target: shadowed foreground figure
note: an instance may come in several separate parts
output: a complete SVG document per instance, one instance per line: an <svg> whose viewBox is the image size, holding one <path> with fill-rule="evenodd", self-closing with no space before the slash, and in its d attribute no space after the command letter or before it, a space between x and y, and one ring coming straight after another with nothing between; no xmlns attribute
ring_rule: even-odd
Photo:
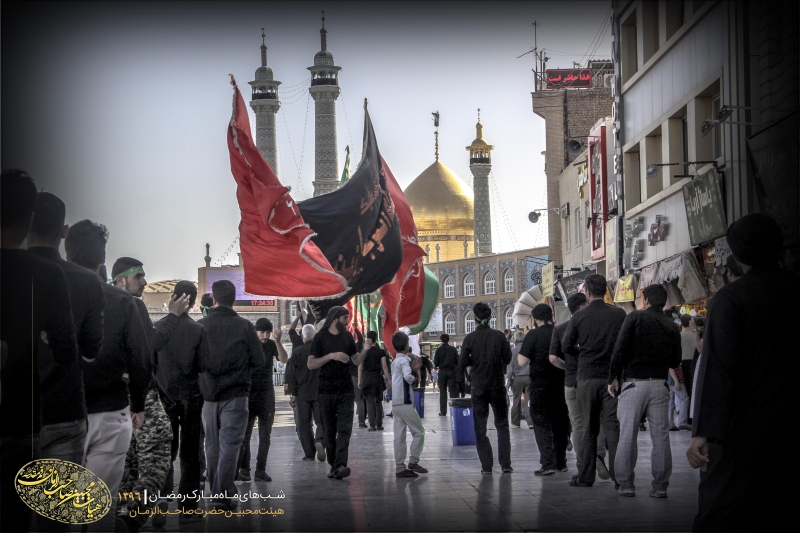
<svg viewBox="0 0 800 533"><path fill-rule="evenodd" d="M790 336L800 322L800 309L794 301L771 313L780 294L795 298L800 294L800 277L777 266L782 250L783 235L777 223L765 214L750 214L731 224L727 231L727 241L744 274L742 278L721 288L714 297L709 309L701 353L695 377L693 416L693 437L686 453L692 467L702 469L699 489L698 512L694 522L694 531L777 531L786 528L792 518L795 493L787 486L791 470L766 462L776 444L782 441L787 421L796 418L795 392L798 373L797 356L780 357L790 345Z"/></svg>

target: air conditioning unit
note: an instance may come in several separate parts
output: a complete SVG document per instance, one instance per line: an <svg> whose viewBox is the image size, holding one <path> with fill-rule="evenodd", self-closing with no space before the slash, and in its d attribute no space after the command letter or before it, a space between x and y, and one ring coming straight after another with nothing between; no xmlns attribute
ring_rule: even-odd
<svg viewBox="0 0 800 533"><path fill-rule="evenodd" d="M614 87L615 79L615 75L613 74L604 74L603 77L603 86L607 88L612 88Z"/></svg>

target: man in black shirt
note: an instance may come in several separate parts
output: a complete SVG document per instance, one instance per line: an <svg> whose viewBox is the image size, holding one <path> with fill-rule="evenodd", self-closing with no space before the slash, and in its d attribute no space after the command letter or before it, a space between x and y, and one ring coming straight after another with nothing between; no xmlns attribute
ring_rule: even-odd
<svg viewBox="0 0 800 533"><path fill-rule="evenodd" d="M87 361L94 360L99 354L102 344L104 298L100 280L96 273L62 259L58 251L61 242L70 229L65 224L66 211L64 203L52 193L41 192L37 194L33 222L27 237L29 252L57 264L66 276L80 355ZM42 426L40 434L40 457L60 459L80 464L82 460L87 424L87 415L80 357L66 368L55 364L47 344L39 340L37 356L42 392ZM69 525L51 520L37 514L37 522L40 530L55 531L69 531Z"/></svg>
<svg viewBox="0 0 800 533"><path fill-rule="evenodd" d="M126 458L124 475L120 487L122 492L145 492L156 494L161 489L166 493L166 484L172 468L171 454L173 437L171 422L161 399L156 378L152 380L145 399L145 414L143 426L135 431ZM117 259L112 267L111 276L115 286L132 295L144 329L154 373L156 369L155 354L166 345L179 321L179 316L189 309L189 296L185 294L179 297L173 296L168 306L170 312L161 322L157 331L141 296L147 284L143 263L133 257L122 257ZM138 530L147 520L147 514L141 512L133 519L125 509L120 510L130 529ZM158 514L153 517L153 527L164 527L166 515ZM163 498L155 503L165 513L169 503ZM136 506L136 501L129 504Z"/></svg>
<svg viewBox="0 0 800 533"><path fill-rule="evenodd" d="M511 473L509 414L508 396L504 384L505 370L511 359L511 348L503 333L488 326L491 316L491 310L486 304L479 302L472 307L477 325L476 330L468 334L463 341L459 367L462 372L471 367L470 375L471 391L476 439L476 446L481 464L481 474L491 474L493 465L493 453L490 441L486 434L490 405L493 413L498 440L499 460L503 473Z"/></svg>
<svg viewBox="0 0 800 533"><path fill-rule="evenodd" d="M208 358L208 345L205 328L184 312L178 318L178 322L167 344L157 352L156 378L167 403L166 410L172 429L171 458L170 469L163 487L166 494L174 491L174 460L180 455L181 478L178 492L184 496L178 507L184 510L196 510L200 499L193 497L194 491L200 488L201 465L199 456L202 422L202 409L203 401L199 384L199 375L205 372L205 365ZM197 288L193 282L184 280L174 286L173 301L187 295L190 309L194 304L197 296ZM198 520L203 515L183 514L179 518L179 523L187 523ZM159 330L170 316L158 320L155 326Z"/></svg>
<svg viewBox="0 0 800 533"><path fill-rule="evenodd" d="M2 269L0 293L0 331L2 335L0 418L0 525L1 531L29 531L32 510L19 497L14 486L14 478L21 467L37 457L42 414L39 370L36 363L46 357L62 371L70 368L79 360L66 276L56 263L19 249L30 229L37 196L35 183L24 171L3 171L0 181L2 206L0 214L2 227L0 265ZM42 336L47 339L48 350L44 353L37 341Z"/></svg>
<svg viewBox="0 0 800 533"><path fill-rule="evenodd" d="M599 425L603 425L608 445L609 469L610 477L614 479L614 458L619 438L619 425L616 414L617 400L608 393L607 386L611 357L618 333L626 314L624 310L605 304L604 299L607 289L605 277L595 274L586 277L584 288L589 304L571 318L562 342L563 351L569 355L576 356L578 360L577 377L577 392L579 408L584 421L585 430L581 436L578 451L578 475L569 483L573 486L591 487L596 480L597 440Z"/></svg>
<svg viewBox="0 0 800 533"><path fill-rule="evenodd" d="M800 308L794 300L800 292L800 277L779 267L779 259L784 253L784 237L780 227L772 218L763 214L749 214L729 226L726 236L730 249L743 272L743 277L720 288L709 307L700 358L697 365L693 395L693 435L686 454L691 466L700 469L698 512L693 525L695 531L775 531L786 528L793 515L794 494L791 484L791 467L770 464L770 451L786 439L787 422L796 416L796 394L798 375L798 356L791 356L791 346L796 343L792 333L800 322Z"/></svg>
<svg viewBox="0 0 800 533"><path fill-rule="evenodd" d="M567 407L564 397L564 372L550 363L549 352L554 329L552 310L547 304L539 304L531 311L535 327L526 334L518 358L519 365L530 364L530 374L527 395L530 400L530 411L540 455L541 468L533 473L537 476L548 476L560 471L564 472L568 471L566 463L566 451L569 432L569 423Z"/></svg>
<svg viewBox="0 0 800 533"><path fill-rule="evenodd" d="M285 364L288 360L288 355L281 342L281 330L275 334L275 340L272 340L273 326L269 319L262 317L256 321L255 328L265 356L265 366L253 369L251 376L251 384L248 405L249 414L247 426L239 456L238 472L236 480L245 481L250 481L250 462L251 458L250 447L251 437L256 418L258 418L258 431L259 441L256 462L255 481L272 481L271 477L265 472L270 444L270 438L275 415L275 396L273 380L273 366L276 359Z"/></svg>
<svg viewBox="0 0 800 533"><path fill-rule="evenodd" d="M562 349L562 341L570 321L568 320L557 325L554 330L551 342L549 359L552 364L565 371L564 383L565 395L572 431L572 440L577 457L586 422L579 408L577 394L577 372L578 364L577 357L564 353ZM605 464L606 451L605 446L605 432L600 424L597 440L597 449L596 468L598 477L604 480L610 479L610 475ZM587 306L587 299L584 293L577 293L570 296L566 302L571 316Z"/></svg>
<svg viewBox="0 0 800 533"><path fill-rule="evenodd" d="M286 377L290 399L290 404L297 412L296 419L297 431L304 453L304 460L313 460L316 450L316 457L320 462L325 461L326 457L324 442L324 436L317 398L317 393L319 377L319 370L310 370L307 364L312 341L316 333L314 326L306 323L301 330L303 343L293 349L292 354L287 365ZM312 422L317 425L315 432Z"/></svg>
<svg viewBox="0 0 800 533"><path fill-rule="evenodd" d="M387 389L391 390L391 381L384 354L384 350L377 343L377 331L368 331L367 336L374 344L368 351L364 360L358 367L358 386L361 390L366 404L369 423L369 431L384 430L382 421L383 411L381 403L383 391Z"/></svg>
<svg viewBox="0 0 800 533"><path fill-rule="evenodd" d="M433 364L438 370L438 383L440 391L439 405L440 403L439 416L447 416L447 405L448 391L451 399L459 397L456 379L456 372L458 368L458 354L456 349L449 344L450 337L446 333L439 336L442 342L441 346L437 348L434 355Z"/></svg>
<svg viewBox="0 0 800 533"><path fill-rule="evenodd" d="M134 297L124 290L102 283L105 300L102 348L96 365L82 365L88 416L88 422L83 465L105 481L112 495L112 510L101 520L89 525L89 530L102 531L113 529L116 512L115 506L124 472L126 453L130 445L133 430L140 429L145 421L145 398L152 381L152 363L145 331L138 313ZM101 265L105 260L105 248L109 233L104 226L86 220L73 224L65 241L67 260L98 273Z"/></svg>
<svg viewBox="0 0 800 533"><path fill-rule="evenodd" d="M318 399L325 440L327 459L332 468L327 477L341 479L350 475L350 469L347 465L350 437L352 433L354 394L349 365L360 365L372 345L371 339L366 339L362 350L358 352L352 335L345 329L349 319L349 313L345 307L335 306L330 309L323 326L313 339L307 364L310 370L319 369Z"/></svg>
<svg viewBox="0 0 800 533"><path fill-rule="evenodd" d="M207 459L207 477L212 495L227 495L213 500L215 507L225 510L235 509L237 501L230 498L238 492L234 482L237 471L238 458L248 421L248 399L250 391L252 369L265 366L265 358L262 347L253 325L250 321L239 316L232 308L236 297L236 289L232 282L220 279L212 284L214 307L205 318L197 321L206 328L209 350L206 372L201 375L200 382L204 400L202 416L205 433L205 447Z"/></svg>
<svg viewBox="0 0 800 533"><path fill-rule="evenodd" d="M636 441L642 416L646 414L652 443L651 466L654 478L650 497L665 498L672 467L672 460L669 436L669 416L670 392L666 382L670 369L679 365L681 360L681 345L679 328L672 319L664 315L663 307L667 299L666 289L661 284L653 284L643 290L644 310L632 312L625 318L616 342L611 362L608 393L618 398L617 413L620 426L620 438L615 459L616 481L620 485L619 494L628 497L635 496L634 473L637 457Z"/></svg>

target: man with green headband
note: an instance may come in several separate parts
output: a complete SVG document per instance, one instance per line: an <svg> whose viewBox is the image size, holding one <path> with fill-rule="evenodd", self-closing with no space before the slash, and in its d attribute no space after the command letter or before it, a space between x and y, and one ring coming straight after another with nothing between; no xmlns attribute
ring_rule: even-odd
<svg viewBox="0 0 800 533"><path fill-rule="evenodd" d="M135 431L126 457L125 472L121 486L123 491L145 491L156 495L164 486L171 464L172 426L161 399L156 380L153 379L145 399L144 421L141 429ZM111 275L114 285L134 296L134 300L147 338L152 367L156 371L156 363L153 354L166 346L179 322L179 317L188 310L190 298L185 294L179 297L174 294L168 305L170 314L159 322L159 329L155 328L141 296L147 284L142 262L132 257L120 257L113 265ZM134 519L124 516L129 528L137 529L143 525L147 518L146 513ZM154 527L162 527L165 522L165 515L159 514L154 516L153 523ZM155 503L165 512L168 508L168 504L164 499ZM120 512L127 514L127 509L120 508Z"/></svg>

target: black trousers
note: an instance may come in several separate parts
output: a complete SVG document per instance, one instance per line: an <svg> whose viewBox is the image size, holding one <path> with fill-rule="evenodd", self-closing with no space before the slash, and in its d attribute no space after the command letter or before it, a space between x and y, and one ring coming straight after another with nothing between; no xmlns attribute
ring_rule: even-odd
<svg viewBox="0 0 800 533"><path fill-rule="evenodd" d="M439 412L445 415L448 411L448 391L449 393L450 399L459 397L459 391L454 372L440 369L438 377L438 384L440 391L440 396L439 400L440 406Z"/></svg>
<svg viewBox="0 0 800 533"><path fill-rule="evenodd" d="M607 449L608 467L611 477L615 481L615 473L614 468L616 451L619 440L619 422L616 415L617 405L617 399L609 394L607 388L608 384L606 379L577 380L577 392L578 406L583 417L586 430L580 443L578 460L579 482L590 484L594 483L596 475L597 441L600 425L604 427Z"/></svg>
<svg viewBox="0 0 800 533"><path fill-rule="evenodd" d="M275 410L275 396L274 389L270 388L262 391L251 391L248 404L249 416L244 438L240 451L238 468L250 469L251 459L250 443L256 417L259 421L258 434L259 442L256 460L256 471L265 471L270 444L271 431L274 422Z"/></svg>
<svg viewBox="0 0 800 533"><path fill-rule="evenodd" d="M317 401L297 401L297 431L300 442L306 457L314 457L316 451L315 446L317 441L324 441L319 406ZM317 425L316 437L311 420Z"/></svg>
<svg viewBox="0 0 800 533"><path fill-rule="evenodd" d="M371 394L364 394L364 400L366 404L368 421L371 428L383 427L382 419L383 417L382 396L378 396Z"/></svg>
<svg viewBox="0 0 800 533"><path fill-rule="evenodd" d="M365 399L360 388L358 386L358 376L351 376L353 384L354 392L354 400L356 403L356 410L359 424L366 424L366 416Z"/></svg>
<svg viewBox="0 0 800 533"><path fill-rule="evenodd" d="M543 386L531 382L526 392L530 401L530 413L533 423L535 436L540 455L540 462L543 470L553 470L567 467L566 452L569 431L569 417L565 399L563 383L550 384Z"/></svg>
<svg viewBox="0 0 800 533"><path fill-rule="evenodd" d="M202 426L202 395L197 397L172 403L166 411L171 423L173 435L171 454L172 461L164 486L164 493L171 493L174 489L174 461L180 455L181 475L179 487L179 493L187 496L180 505L185 509L197 509L199 500L187 497L200 488L200 475L201 471L200 450L200 445Z"/></svg>
<svg viewBox="0 0 800 533"><path fill-rule="evenodd" d="M476 446L483 471L491 471L493 464L493 452L490 440L487 435L487 425L490 406L493 412L498 441L498 449L499 461L501 468L511 467L510 452L510 440L508 396L504 387L478 392L473 389L471 397L473 408L474 425L476 436Z"/></svg>
<svg viewBox="0 0 800 533"><path fill-rule="evenodd" d="M333 394L318 393L318 400L325 441L325 445L328 463L334 468L341 466L347 466L350 438L352 433L355 393Z"/></svg>

